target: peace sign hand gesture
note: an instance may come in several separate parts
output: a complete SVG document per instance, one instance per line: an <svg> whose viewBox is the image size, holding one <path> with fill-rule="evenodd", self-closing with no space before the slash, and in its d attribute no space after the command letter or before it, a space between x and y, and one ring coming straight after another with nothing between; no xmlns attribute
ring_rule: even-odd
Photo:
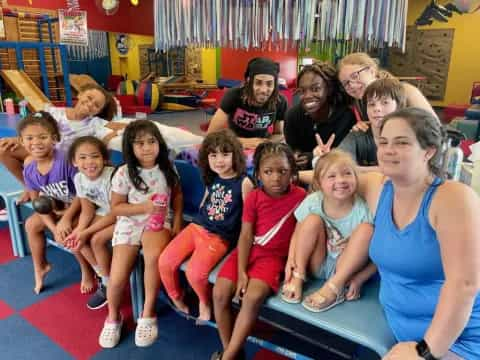
<svg viewBox="0 0 480 360"><path fill-rule="evenodd" d="M324 144L319 134L315 134L315 137L318 145L314 148L313 153L315 157L321 157L325 155L330 152L333 143L335 138L335 134L333 133L329 138L327 142Z"/></svg>

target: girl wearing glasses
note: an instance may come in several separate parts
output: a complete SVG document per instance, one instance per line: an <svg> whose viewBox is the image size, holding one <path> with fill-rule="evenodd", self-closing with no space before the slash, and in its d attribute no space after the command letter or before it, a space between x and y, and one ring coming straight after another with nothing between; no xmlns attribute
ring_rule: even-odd
<svg viewBox="0 0 480 360"><path fill-rule="evenodd" d="M354 111L358 121L363 121L356 126L361 130L366 131L369 126L363 122L368 120L366 109L366 105L362 99L367 86L375 80L379 78L393 77L393 75L384 70L379 69L377 62L366 53L359 52L349 54L340 60L338 64L338 77L341 84L345 91L349 95L355 100L354 105ZM407 106L421 108L431 112L436 115L431 105L419 89L408 83L402 82L407 100Z"/></svg>

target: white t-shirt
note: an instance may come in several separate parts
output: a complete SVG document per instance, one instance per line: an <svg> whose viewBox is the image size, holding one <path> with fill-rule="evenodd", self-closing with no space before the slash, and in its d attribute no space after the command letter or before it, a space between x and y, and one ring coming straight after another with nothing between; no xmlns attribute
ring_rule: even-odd
<svg viewBox="0 0 480 360"><path fill-rule="evenodd" d="M114 169L113 167L105 167L103 170L101 175L96 179L92 180L80 172L77 173L74 178L75 189L78 197L87 199L97 206L96 214L102 216L107 215L110 211L111 207L110 203L111 197L111 182Z"/></svg>
<svg viewBox="0 0 480 360"><path fill-rule="evenodd" d="M83 136L94 136L100 139L102 139L114 130L112 130L105 127L109 122L96 116L80 120L69 120L66 115L66 108L56 107L48 103L45 107L45 111L51 114L53 118L57 121L61 137L60 141L57 146L57 148L65 152L67 152L70 146L76 138Z"/></svg>

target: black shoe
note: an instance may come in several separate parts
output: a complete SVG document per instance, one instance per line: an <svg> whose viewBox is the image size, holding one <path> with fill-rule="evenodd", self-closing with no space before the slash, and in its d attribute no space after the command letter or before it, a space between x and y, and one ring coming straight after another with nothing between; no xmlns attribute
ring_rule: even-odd
<svg viewBox="0 0 480 360"><path fill-rule="evenodd" d="M100 309L101 308L107 304L106 289L105 285L100 284L99 285L96 291L93 295L91 295L87 303L87 307L92 310Z"/></svg>

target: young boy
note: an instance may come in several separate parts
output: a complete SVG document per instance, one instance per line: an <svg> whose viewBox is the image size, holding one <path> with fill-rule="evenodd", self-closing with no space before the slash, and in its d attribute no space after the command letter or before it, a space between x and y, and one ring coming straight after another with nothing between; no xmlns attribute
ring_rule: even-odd
<svg viewBox="0 0 480 360"><path fill-rule="evenodd" d="M406 97L404 88L400 82L394 78L384 78L372 82L366 89L363 98L367 105L367 113L370 125L368 131L351 131L340 144L339 148L351 154L353 158L362 170L372 171L376 169L377 163L377 142L380 135L380 131L384 117L389 114L395 111L406 107ZM325 145L321 144L314 151L315 155L319 154L324 154L330 150L325 148ZM312 162L315 164L318 157L315 157ZM320 152L315 151L321 147Z"/></svg>

